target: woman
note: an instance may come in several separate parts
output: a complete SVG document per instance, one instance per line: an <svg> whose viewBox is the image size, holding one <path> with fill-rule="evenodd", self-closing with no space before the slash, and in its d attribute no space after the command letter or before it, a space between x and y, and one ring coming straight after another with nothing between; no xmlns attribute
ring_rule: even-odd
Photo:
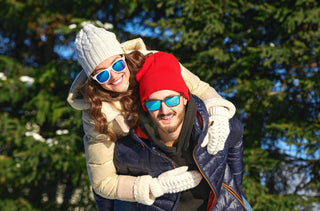
<svg viewBox="0 0 320 211"><path fill-rule="evenodd" d="M109 199L118 199L124 201L136 201L146 204L151 199L141 197L150 194L135 195L135 182L137 177L131 176L117 175L113 162L113 156L114 142L119 138L128 134L129 130L135 123L138 117L137 112L138 107L137 84L135 78L135 74L142 66L145 58L155 51L147 51L142 39L131 40L120 45L114 34L103 29L96 27L91 24L87 24L83 28L77 35L75 42L75 46L77 58L83 69L76 78L71 87L69 92L68 101L72 107L78 110L82 110L82 116L84 132L84 142L88 174L93 188L96 194ZM216 153L216 149L222 149L229 132L228 120L234 115L235 109L232 103L221 98L214 89L207 84L199 80L199 78L186 69L181 64L181 73L191 93L196 95L206 102L207 108L211 116L210 119L214 121L214 125L210 127L208 132L211 136L207 137L208 142L202 146L207 146L208 152L212 153ZM200 180L198 172L184 172L183 176L188 176L193 182L195 187ZM213 136L219 138L214 140ZM177 176L177 181L181 178Z"/></svg>

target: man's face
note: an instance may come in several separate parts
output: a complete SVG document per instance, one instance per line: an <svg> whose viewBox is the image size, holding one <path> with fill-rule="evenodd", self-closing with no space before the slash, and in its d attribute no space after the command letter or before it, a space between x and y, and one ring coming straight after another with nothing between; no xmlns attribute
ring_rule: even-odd
<svg viewBox="0 0 320 211"><path fill-rule="evenodd" d="M160 134L161 133L169 133L178 132L180 133L183 123L185 115L185 106L187 102L187 100L184 96L180 96L180 103L176 106L172 107L168 107L165 103L166 102L161 102L161 105L159 109L154 111L148 111ZM161 90L151 94L146 100L147 101L159 100L163 100L166 98L174 96L180 95L180 93L174 91L168 90Z"/></svg>

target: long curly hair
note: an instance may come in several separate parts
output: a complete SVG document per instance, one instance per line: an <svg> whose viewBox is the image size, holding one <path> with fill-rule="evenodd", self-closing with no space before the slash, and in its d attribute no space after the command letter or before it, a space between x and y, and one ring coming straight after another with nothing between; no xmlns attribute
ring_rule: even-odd
<svg viewBox="0 0 320 211"><path fill-rule="evenodd" d="M120 113L124 116L125 122L129 127L133 127L136 122L138 118L139 100L139 89L138 84L135 78L136 74L141 68L143 65L145 60L150 54L145 55L138 51L134 51L124 55L126 60L127 65L130 72L129 85L128 90L122 93L109 91L103 88L94 80L88 79L87 84L85 87L85 91L84 96L91 104L89 112L89 117L94 121L95 125L95 131L101 134L105 134L109 137L111 141L115 142L119 138L120 138L119 134L115 134L108 126L107 116L101 112L102 102L107 102L111 104L116 101L119 101L121 105Z"/></svg>

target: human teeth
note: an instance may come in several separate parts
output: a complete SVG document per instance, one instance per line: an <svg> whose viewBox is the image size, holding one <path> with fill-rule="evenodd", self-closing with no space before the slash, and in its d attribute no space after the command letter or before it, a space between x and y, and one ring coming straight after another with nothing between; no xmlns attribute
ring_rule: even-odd
<svg viewBox="0 0 320 211"><path fill-rule="evenodd" d="M111 84L115 85L121 82L122 81L122 77L121 77L116 81Z"/></svg>
<svg viewBox="0 0 320 211"><path fill-rule="evenodd" d="M173 115L171 115L169 116L164 117L162 118L166 120L172 118Z"/></svg>

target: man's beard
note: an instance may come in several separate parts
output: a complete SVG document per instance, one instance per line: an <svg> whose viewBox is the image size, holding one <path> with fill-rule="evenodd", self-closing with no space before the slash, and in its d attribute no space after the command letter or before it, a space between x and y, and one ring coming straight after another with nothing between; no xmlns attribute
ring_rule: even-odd
<svg viewBox="0 0 320 211"><path fill-rule="evenodd" d="M162 114L158 115L158 119L161 118L168 116L175 115L175 118L178 120L176 124L172 125L164 125L162 124L158 121L153 120L158 130L160 130L165 133L169 134L175 132L183 122L184 120L185 112L181 112L181 113L177 115L176 112L174 112L164 115Z"/></svg>

